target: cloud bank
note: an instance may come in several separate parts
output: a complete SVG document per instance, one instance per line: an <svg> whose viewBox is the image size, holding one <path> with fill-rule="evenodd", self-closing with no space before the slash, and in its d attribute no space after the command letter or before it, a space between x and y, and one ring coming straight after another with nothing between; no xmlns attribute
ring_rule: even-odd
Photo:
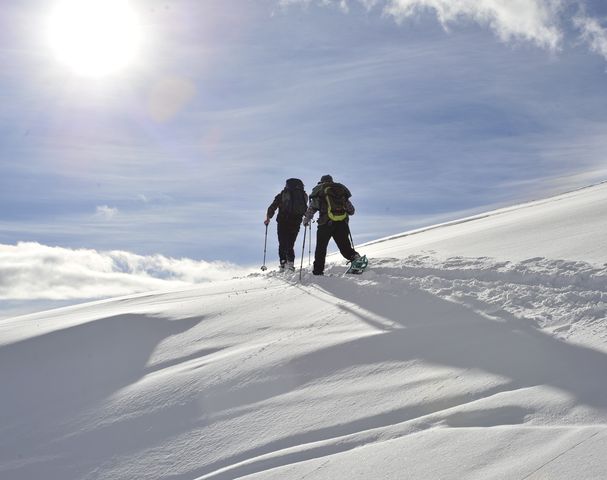
<svg viewBox="0 0 607 480"><path fill-rule="evenodd" d="M567 27L571 27L576 36L575 42L581 39L592 50L607 59L607 31L598 19L586 14L587 1L582 0L391 0L279 0L283 7L296 4L336 5L345 12L350 11L349 4L358 3L369 9L380 8L384 14L393 18L399 23L426 13L433 13L446 31L452 26L468 22L473 22L490 29L502 42L519 41L529 41L543 48L554 51L560 49L566 36Z"/></svg>
<svg viewBox="0 0 607 480"><path fill-rule="evenodd" d="M113 251L103 252L87 249L76 250L42 245L34 242L21 242L16 245L0 245L0 300L30 300L39 299L60 300L104 298L125 295L145 291L185 287L199 283L230 278L247 273L247 269L230 263L168 258L160 255L142 256L123 251Z"/></svg>

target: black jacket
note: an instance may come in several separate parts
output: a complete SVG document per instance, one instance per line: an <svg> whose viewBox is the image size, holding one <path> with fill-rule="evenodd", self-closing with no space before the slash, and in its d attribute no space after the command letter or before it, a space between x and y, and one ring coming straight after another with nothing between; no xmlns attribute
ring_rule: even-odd
<svg viewBox="0 0 607 480"><path fill-rule="evenodd" d="M280 208L281 203L282 199L282 191L277 194L273 201L267 210L267 216L269 219L273 217L277 209L278 213L276 220L278 222L301 223L302 217L293 217L286 214L286 212L282 212ZM304 197L307 204L308 201L308 195L304 190Z"/></svg>
<svg viewBox="0 0 607 480"><path fill-rule="evenodd" d="M326 183L319 182L314 188L310 196L310 203L305 215L310 221L318 210L319 214L318 225L322 225L328 223L329 219L327 211L327 206L326 201L322 193L325 187L332 182L324 182ZM348 215L354 215L355 208L348 198L345 205ZM349 189L341 184L337 184L344 188L348 192L348 197L351 196ZM346 222L349 220L346 217Z"/></svg>

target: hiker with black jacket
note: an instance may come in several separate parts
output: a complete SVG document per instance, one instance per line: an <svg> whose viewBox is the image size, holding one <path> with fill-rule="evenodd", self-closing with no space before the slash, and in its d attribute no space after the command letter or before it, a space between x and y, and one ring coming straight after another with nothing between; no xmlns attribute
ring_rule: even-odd
<svg viewBox="0 0 607 480"><path fill-rule="evenodd" d="M278 208L278 213L276 218L277 224L279 247L280 270L284 271L286 267L290 272L295 270L294 264L295 256L294 247L300 228L302 218L306 211L308 200L308 196L304 189L304 183L299 179L291 178L286 181L285 187L281 192L277 194L272 203L268 208L266 218L264 224L267 226Z"/></svg>
<svg viewBox="0 0 607 480"><path fill-rule="evenodd" d="M348 220L350 215L355 213L354 207L350 201L351 194L347 187L339 183L335 183L330 175L323 175L310 195L310 203L303 219L304 226L308 226L317 211L319 212L315 258L313 268L313 275L323 275L328 244L332 237L335 241L342 256L351 262L360 258L359 254L355 251L352 244Z"/></svg>

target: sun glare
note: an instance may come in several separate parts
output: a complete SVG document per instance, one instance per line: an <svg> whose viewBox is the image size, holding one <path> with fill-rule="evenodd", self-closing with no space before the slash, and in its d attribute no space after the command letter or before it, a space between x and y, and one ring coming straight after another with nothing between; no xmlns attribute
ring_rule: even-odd
<svg viewBox="0 0 607 480"><path fill-rule="evenodd" d="M126 0L63 0L56 5L50 16L48 28L50 46L58 59L78 74L96 77L113 74L125 69L134 59L139 50L141 42L141 28L136 13Z"/></svg>

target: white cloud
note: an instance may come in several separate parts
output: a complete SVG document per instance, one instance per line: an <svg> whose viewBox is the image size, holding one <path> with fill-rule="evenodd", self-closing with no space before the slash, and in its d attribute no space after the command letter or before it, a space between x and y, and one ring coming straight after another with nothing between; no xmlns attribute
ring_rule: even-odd
<svg viewBox="0 0 607 480"><path fill-rule="evenodd" d="M101 205L103 206L98 206L97 205L95 217L101 218L105 220L110 220L116 216L119 212L117 208L113 208L106 205Z"/></svg>
<svg viewBox="0 0 607 480"><path fill-rule="evenodd" d="M433 12L444 28L457 23L471 21L490 28L504 42L515 40L531 41L544 48L554 50L558 49L563 37L560 16L565 4L564 0L356 0L368 9L379 7L388 15L401 22L408 18L417 16L424 12ZM348 2L341 0L288 0L280 0L281 5L317 3L323 5L339 5L344 11L348 11Z"/></svg>
<svg viewBox="0 0 607 480"><path fill-rule="evenodd" d="M582 39L587 42L591 49L593 51L601 55L607 59L607 29L603 27L597 19L581 14L573 19L575 27L579 29Z"/></svg>
<svg viewBox="0 0 607 480"><path fill-rule="evenodd" d="M180 287L208 281L225 279L248 273L245 268L225 262L208 262L189 259L175 259L159 255L149 256L142 256L123 251L113 251L103 252L87 249L70 249L46 246L33 242L21 242L16 245L0 245L0 300L17 300L50 299L55 300L105 298L145 291Z"/></svg>
<svg viewBox="0 0 607 480"><path fill-rule="evenodd" d="M559 13L562 7L562 0L388 0L386 10L391 15L399 21L415 15L424 10L429 10L434 12L442 25L446 27L450 24L463 20L472 20L482 25L487 25L504 41L519 39L532 41L540 46L555 50L560 43L562 35L559 28Z"/></svg>
<svg viewBox="0 0 607 480"><path fill-rule="evenodd" d="M519 41L530 41L541 47L554 51L559 49L566 36L566 26L577 29L583 41L587 43L590 49L607 59L607 30L599 19L586 14L587 0L406 0L278 0L281 6L286 7L297 4L307 6L314 4L325 6L337 6L345 12L350 12L349 4L358 3L368 10L378 8L386 15L401 23L408 19L418 17L425 13L433 13L445 30L455 25L467 22L473 22L491 29L502 42Z"/></svg>

